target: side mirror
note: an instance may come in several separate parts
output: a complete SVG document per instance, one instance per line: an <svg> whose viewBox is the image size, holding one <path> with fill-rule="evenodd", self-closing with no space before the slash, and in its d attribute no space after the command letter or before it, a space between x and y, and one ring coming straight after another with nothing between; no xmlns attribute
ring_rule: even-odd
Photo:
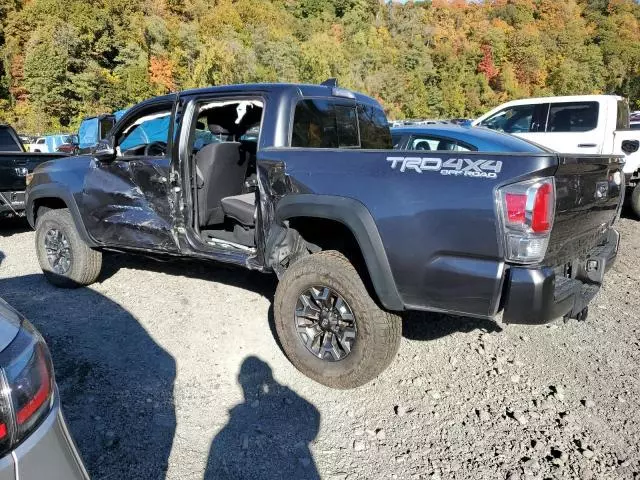
<svg viewBox="0 0 640 480"><path fill-rule="evenodd" d="M116 153L113 144L113 138L106 138L99 141L94 150L93 154L98 160L106 162L111 161L116 158Z"/></svg>
<svg viewBox="0 0 640 480"><path fill-rule="evenodd" d="M640 147L640 141L636 140L624 140L622 143L621 148L623 152L627 155L629 155L637 151Z"/></svg>

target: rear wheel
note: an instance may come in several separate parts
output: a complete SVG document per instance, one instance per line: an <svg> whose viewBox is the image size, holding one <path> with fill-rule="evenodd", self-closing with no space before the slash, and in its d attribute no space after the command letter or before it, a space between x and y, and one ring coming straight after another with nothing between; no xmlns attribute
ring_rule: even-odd
<svg viewBox="0 0 640 480"><path fill-rule="evenodd" d="M42 271L49 282L59 287L72 288L89 285L96 281L100 273L102 264L102 256L101 252L91 249L82 239L78 233L69 210L65 209L48 210L38 218L36 230L36 249L38 258Z"/></svg>
<svg viewBox="0 0 640 480"><path fill-rule="evenodd" d="M640 219L640 180L634 188L631 195L630 201L630 205L635 215Z"/></svg>
<svg viewBox="0 0 640 480"><path fill-rule="evenodd" d="M355 268L342 254L336 251L324 251L299 259L286 271L276 290L274 308L276 328L283 350L295 367L314 380L329 387L345 389L363 385L377 376L391 363L398 349L401 338L401 321L399 316L382 310L370 296Z"/></svg>

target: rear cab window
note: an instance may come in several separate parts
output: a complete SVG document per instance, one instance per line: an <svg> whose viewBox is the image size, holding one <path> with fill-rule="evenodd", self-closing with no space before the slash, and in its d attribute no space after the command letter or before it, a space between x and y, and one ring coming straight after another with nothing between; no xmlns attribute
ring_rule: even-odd
<svg viewBox="0 0 640 480"><path fill-rule="evenodd" d="M546 132L584 132L592 130L597 127L599 115L599 102L568 102L566 103L551 103L548 114Z"/></svg>
<svg viewBox="0 0 640 480"><path fill-rule="evenodd" d="M477 151L478 149L473 146L457 140L436 135L413 135L407 148L408 150L439 151L460 151L464 152L469 151Z"/></svg>
<svg viewBox="0 0 640 480"><path fill-rule="evenodd" d="M291 142L291 147L319 148L392 149L392 144L391 136L386 117L381 109L372 105L329 99L303 99L298 102L295 109Z"/></svg>

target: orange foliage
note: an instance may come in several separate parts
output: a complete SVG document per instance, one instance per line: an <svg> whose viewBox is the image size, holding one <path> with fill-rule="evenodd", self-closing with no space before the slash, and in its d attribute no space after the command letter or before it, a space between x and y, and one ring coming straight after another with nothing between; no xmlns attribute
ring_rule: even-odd
<svg viewBox="0 0 640 480"><path fill-rule="evenodd" d="M149 75L152 83L162 88L166 92L174 91L176 88L173 72L173 64L169 58L152 56L150 60L149 69Z"/></svg>
<svg viewBox="0 0 640 480"><path fill-rule="evenodd" d="M10 67L11 84L9 88L10 92L17 101L25 100L28 92L23 86L24 74L24 54L17 54L11 58Z"/></svg>

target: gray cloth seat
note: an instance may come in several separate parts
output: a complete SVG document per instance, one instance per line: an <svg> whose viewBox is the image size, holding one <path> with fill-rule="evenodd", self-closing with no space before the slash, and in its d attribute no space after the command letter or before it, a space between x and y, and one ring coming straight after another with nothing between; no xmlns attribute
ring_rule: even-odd
<svg viewBox="0 0 640 480"><path fill-rule="evenodd" d="M241 152L241 144L237 142L224 142L222 143L213 143L205 146L197 153L195 158L198 190L198 217L200 226L205 226L219 224L224 222L224 213L221 202L223 198L238 195L242 192L243 186L247 171L248 161L248 156Z"/></svg>
<svg viewBox="0 0 640 480"><path fill-rule="evenodd" d="M223 198L221 202L223 211L225 215L236 220L246 226L254 226L254 215L256 207L256 192L233 196Z"/></svg>

